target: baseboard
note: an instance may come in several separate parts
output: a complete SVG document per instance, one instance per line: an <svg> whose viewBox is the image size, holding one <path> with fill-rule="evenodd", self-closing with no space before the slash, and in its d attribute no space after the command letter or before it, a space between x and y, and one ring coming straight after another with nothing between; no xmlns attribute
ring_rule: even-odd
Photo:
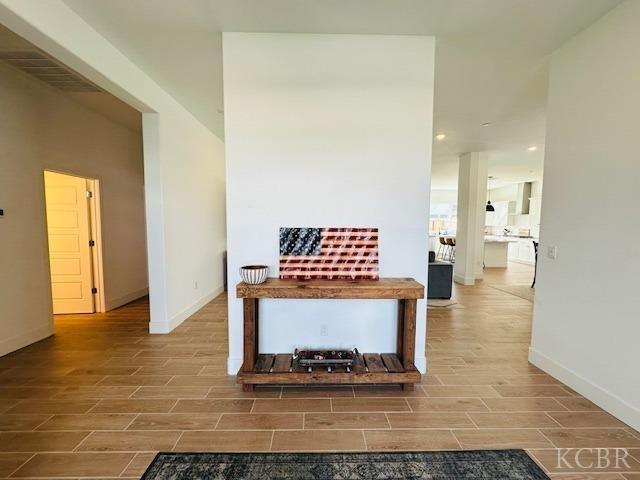
<svg viewBox="0 0 640 480"><path fill-rule="evenodd" d="M460 275L454 274L453 278L455 283L461 284L464 285L474 285L475 283L475 276L469 277L465 277Z"/></svg>
<svg viewBox="0 0 640 480"><path fill-rule="evenodd" d="M423 357L416 357L415 360L414 364L418 371L422 374L426 374L427 370L427 360L425 356L421 356Z"/></svg>
<svg viewBox="0 0 640 480"><path fill-rule="evenodd" d="M167 322L150 322L149 327L149 332L153 334L165 334L169 333L184 321L219 295L224 291L223 287L221 286L208 294L202 297L192 305L178 314L174 316Z"/></svg>
<svg viewBox="0 0 640 480"><path fill-rule="evenodd" d="M120 307L133 301L148 295L149 291L148 286L147 288L141 289L115 299L106 299L105 304L106 312Z"/></svg>
<svg viewBox="0 0 640 480"><path fill-rule="evenodd" d="M634 407L624 400L612 393L604 389L570 369L565 367L554 360L531 347L529 349L529 361L536 366L565 384L603 409L635 429L640 431L640 410Z"/></svg>
<svg viewBox="0 0 640 480"><path fill-rule="evenodd" d="M19 335L0 341L0 357L6 355L50 336L54 334L53 325L51 322L51 324L41 327L33 329L23 334Z"/></svg>
<svg viewBox="0 0 640 480"><path fill-rule="evenodd" d="M227 362L227 366L228 374L230 375L234 375L239 371L242 366L243 360L242 358L232 357L228 357Z"/></svg>

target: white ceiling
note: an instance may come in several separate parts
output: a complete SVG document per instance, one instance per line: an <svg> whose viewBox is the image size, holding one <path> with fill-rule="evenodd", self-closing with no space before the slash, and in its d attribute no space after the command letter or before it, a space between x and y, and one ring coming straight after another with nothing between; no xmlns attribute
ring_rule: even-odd
<svg viewBox="0 0 640 480"><path fill-rule="evenodd" d="M224 131L221 31L432 35L437 36L434 129L448 134L444 141L434 143L433 187L442 188L455 182L457 154L467 151L488 151L490 160L490 174L503 179L531 180L541 176L548 63L549 53L618 4L620 0L162 0L63 0L75 11L170 93L215 133L222 137ZM527 152L528 145L538 145L538 152Z"/></svg>

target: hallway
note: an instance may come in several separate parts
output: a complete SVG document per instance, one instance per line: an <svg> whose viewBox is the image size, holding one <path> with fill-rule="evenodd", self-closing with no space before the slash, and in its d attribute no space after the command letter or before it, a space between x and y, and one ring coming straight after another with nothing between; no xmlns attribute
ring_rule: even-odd
<svg viewBox="0 0 640 480"><path fill-rule="evenodd" d="M227 343L226 296L220 296L168 335L148 335L148 302L141 300L106 314L57 317L55 336L0 359L0 477L75 478L139 478L157 451L418 450L430 450L526 448L549 472L557 464L557 447L629 447L631 472L626 476L613 469L609 475L589 477L604 480L638 479L640 474L640 435L527 362L532 303L494 288L490 285L530 282L532 268L518 264L506 270L486 270L485 280L475 287L456 287L456 306L428 309L428 374L414 392L403 392L396 387L264 388L245 394L226 373ZM560 475L551 477L566 480L586 477Z"/></svg>

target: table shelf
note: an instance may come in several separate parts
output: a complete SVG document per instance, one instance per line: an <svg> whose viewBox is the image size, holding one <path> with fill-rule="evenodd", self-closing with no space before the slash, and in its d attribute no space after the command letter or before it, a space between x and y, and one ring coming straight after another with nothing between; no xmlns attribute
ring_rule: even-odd
<svg viewBox="0 0 640 480"><path fill-rule="evenodd" d="M420 373L413 367L405 369L396 353L378 354L369 353L358 355L352 367L338 366L333 367L319 366L307 367L299 365L291 354L259 354L256 363L250 368L243 367L238 374L238 380L243 383L254 384L365 384L375 383L380 384L396 383L405 384L412 384L420 381L421 377Z"/></svg>

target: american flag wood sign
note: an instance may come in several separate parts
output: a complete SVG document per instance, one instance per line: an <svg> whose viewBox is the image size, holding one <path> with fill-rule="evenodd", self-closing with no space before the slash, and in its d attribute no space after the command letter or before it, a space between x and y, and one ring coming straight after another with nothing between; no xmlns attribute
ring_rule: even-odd
<svg viewBox="0 0 640 480"><path fill-rule="evenodd" d="M379 279L378 262L378 228L280 228L280 278L304 280L315 279L366 279L375 280Z"/></svg>

